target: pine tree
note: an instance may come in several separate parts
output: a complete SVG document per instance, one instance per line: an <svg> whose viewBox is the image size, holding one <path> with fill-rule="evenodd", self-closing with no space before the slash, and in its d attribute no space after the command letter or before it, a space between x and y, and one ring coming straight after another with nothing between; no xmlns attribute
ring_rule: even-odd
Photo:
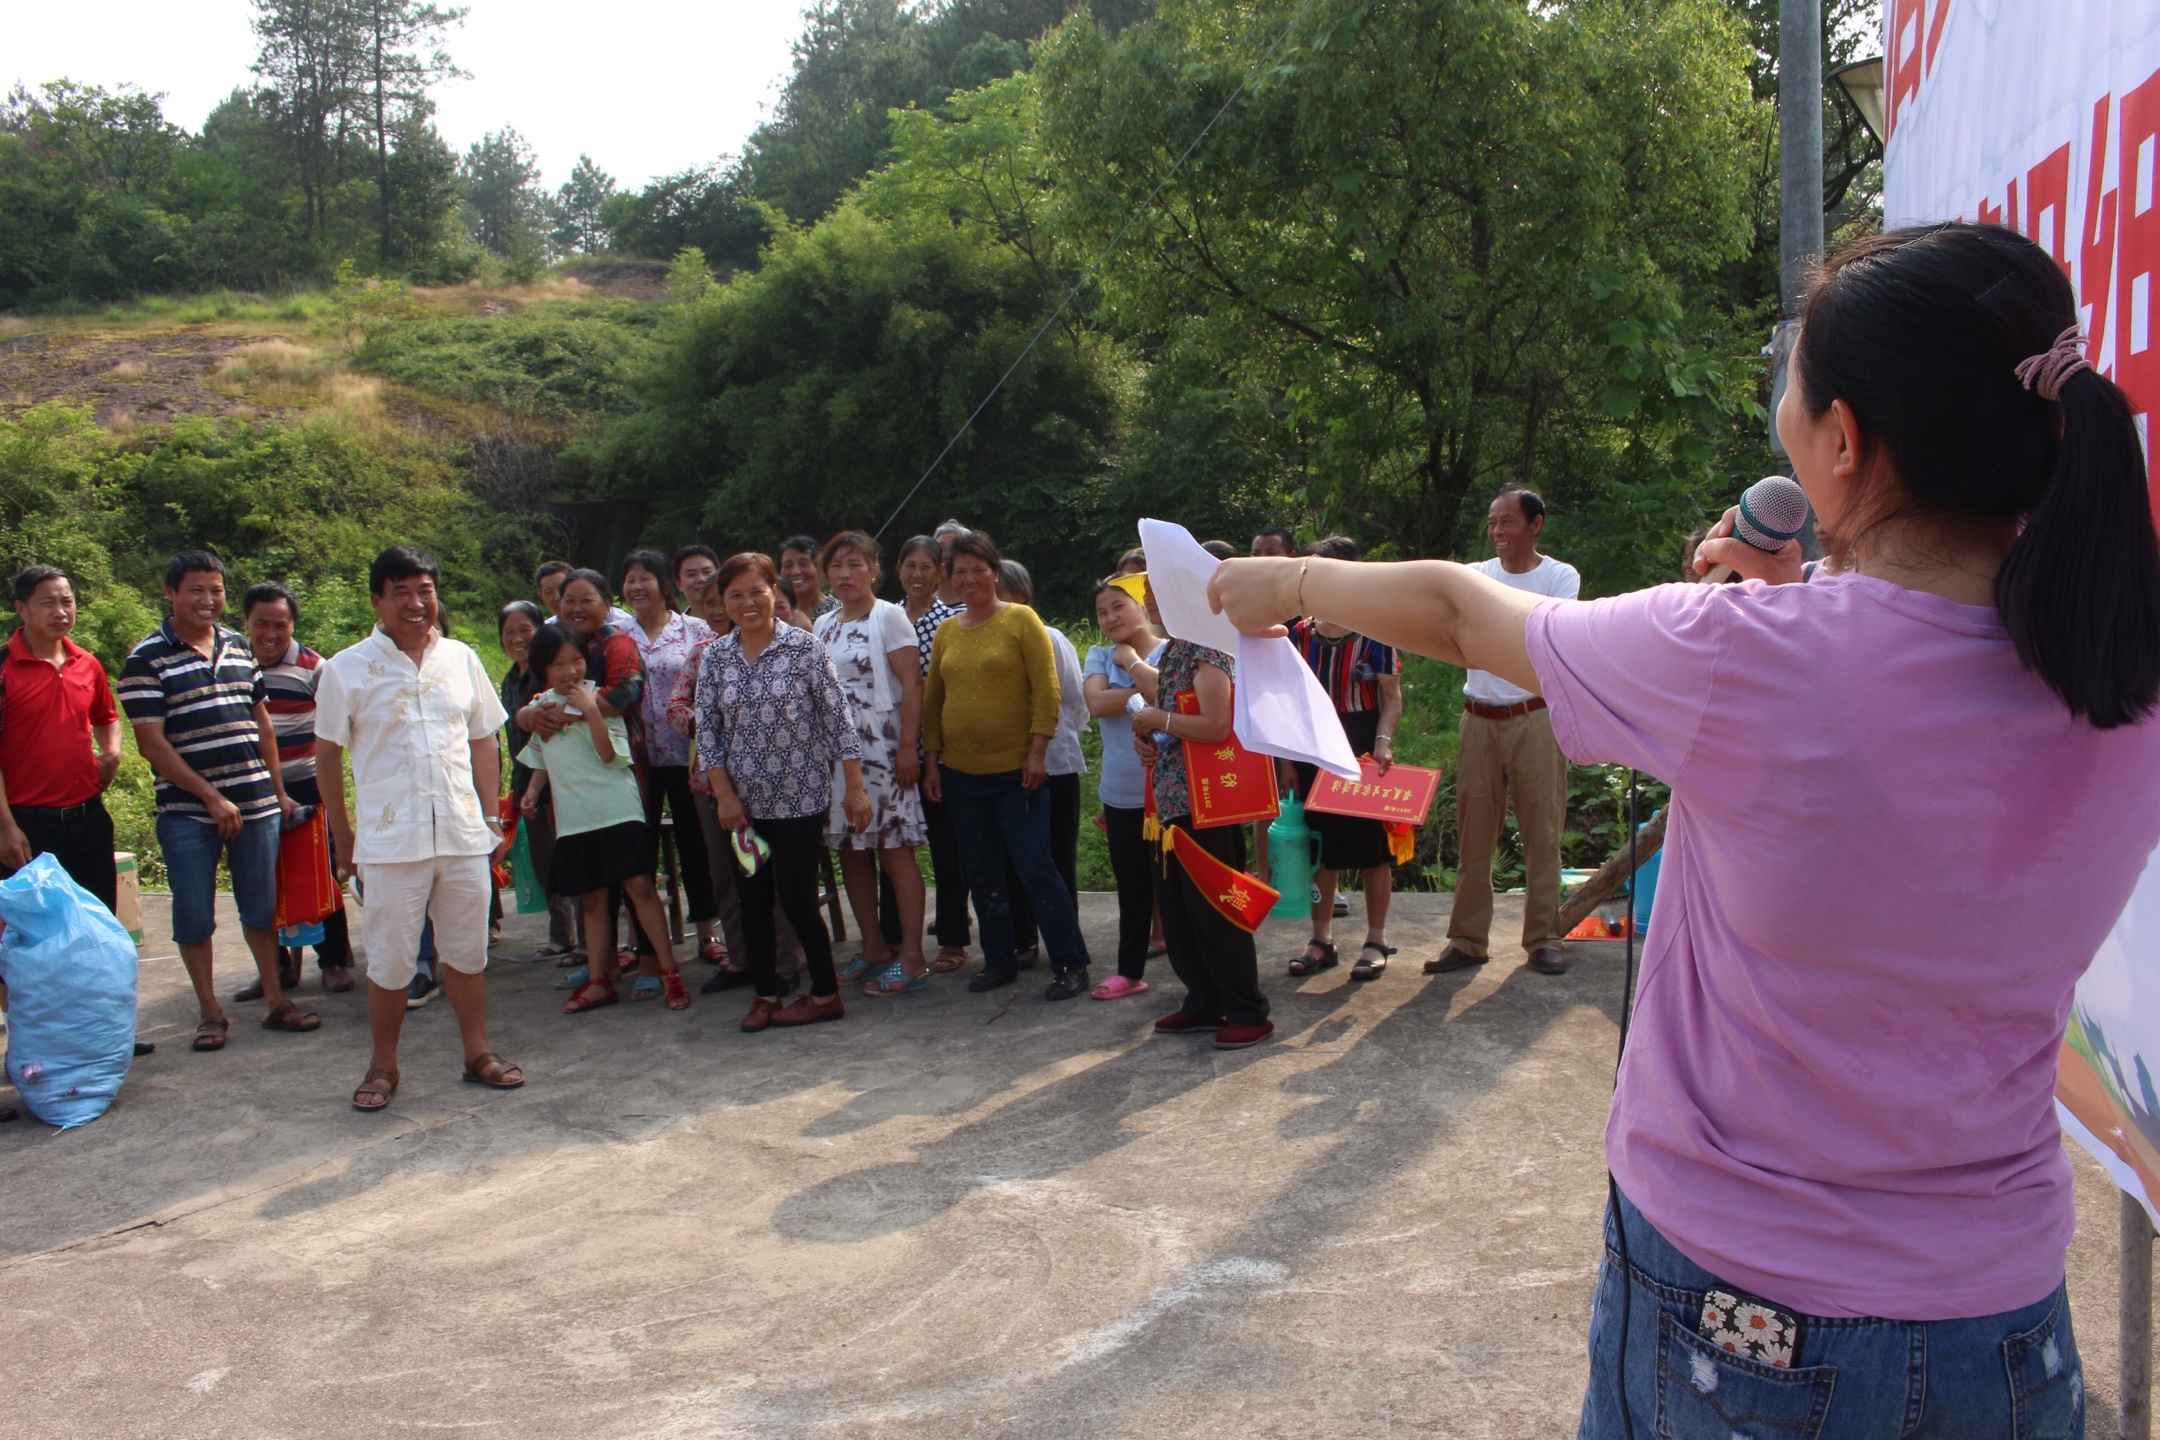
<svg viewBox="0 0 2160 1440"><path fill-rule="evenodd" d="M589 155L581 154L568 182L561 187L556 196L557 225L552 237L557 249L564 253L594 254L608 248L608 234L603 215L608 200L618 193L613 177L598 167Z"/></svg>

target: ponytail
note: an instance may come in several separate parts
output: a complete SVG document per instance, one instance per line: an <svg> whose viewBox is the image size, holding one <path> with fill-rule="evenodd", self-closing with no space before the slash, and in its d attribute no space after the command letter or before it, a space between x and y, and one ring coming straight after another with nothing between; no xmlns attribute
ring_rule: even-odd
<svg viewBox="0 0 2160 1440"><path fill-rule="evenodd" d="M2023 526L1995 577L1995 604L2023 665L2053 690L2074 716L2101 730L2143 721L2160 701L2160 559L2143 450L2126 398L2112 382L2085 368L2076 335L2076 305L2067 277L2035 243L2005 228L1958 223L1910 228L1862 239L1827 260L1806 304L1797 362L1802 403L1817 416L1841 398L1895 471L1892 501L1872 519L2020 521Z"/></svg>
<svg viewBox="0 0 2160 1440"><path fill-rule="evenodd" d="M2059 695L2074 715L2104 730L2149 717L2160 694L2160 536L2156 536L2142 448L2126 399L2115 385L2088 371L2071 376L2061 387L2062 436L2047 486L1996 576L1995 601L2023 664Z"/></svg>

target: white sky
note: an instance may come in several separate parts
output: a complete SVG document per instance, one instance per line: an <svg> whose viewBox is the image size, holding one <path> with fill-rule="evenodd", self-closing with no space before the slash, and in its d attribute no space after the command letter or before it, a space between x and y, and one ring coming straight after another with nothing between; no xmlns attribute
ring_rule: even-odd
<svg viewBox="0 0 2160 1440"><path fill-rule="evenodd" d="M470 0L471 15L446 38L453 60L474 77L438 88L436 124L458 152L489 130L514 125L536 150L548 189L565 182L580 153L588 153L625 188L732 153L766 115L790 66L789 46L800 31L803 0L610 0L602 6L565 0ZM250 84L255 47L250 0L0 0L0 88L61 78L112 88L128 82L165 95L167 118L192 130L236 86Z"/></svg>

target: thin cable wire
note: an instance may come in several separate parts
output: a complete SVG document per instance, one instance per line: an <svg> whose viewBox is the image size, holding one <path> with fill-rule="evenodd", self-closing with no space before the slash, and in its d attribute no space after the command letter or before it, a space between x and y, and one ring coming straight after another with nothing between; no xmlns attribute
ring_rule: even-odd
<svg viewBox="0 0 2160 1440"><path fill-rule="evenodd" d="M873 538L880 541L976 421L1039 342L1078 297L1132 227L1151 206L1231 106L1246 92L1253 80L1270 61L1316 2L1305 0L1273 44L1247 72L1237 88L1198 133L1071 288L1010 365L948 441Z"/></svg>
<svg viewBox="0 0 2160 1440"><path fill-rule="evenodd" d="M1626 908L1626 954L1615 1085L1617 1089L1619 1062L1623 1060L1632 1016L1636 974L1636 887L1639 881L1639 816L1638 771L1630 768L1627 805L1629 872ZM1621 1312L1615 1366L1619 1408L1626 1440L1634 1440L1635 1434L1627 1387L1627 1355L1634 1276L1626 1238L1626 1228L1616 1179L1608 1169L1609 1208L1617 1241L1620 1266Z"/></svg>

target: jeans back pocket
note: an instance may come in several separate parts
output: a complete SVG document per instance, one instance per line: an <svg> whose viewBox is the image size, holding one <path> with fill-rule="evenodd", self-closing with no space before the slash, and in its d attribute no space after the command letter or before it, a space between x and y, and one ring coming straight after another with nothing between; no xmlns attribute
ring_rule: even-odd
<svg viewBox="0 0 2160 1440"><path fill-rule="evenodd" d="M1814 1440L1820 1435L1837 1376L1836 1366L1781 1369L1723 1350L1662 1311L1659 1316L1657 1396L1657 1435L1663 1440Z"/></svg>
<svg viewBox="0 0 2160 1440"><path fill-rule="evenodd" d="M2032 1329L2009 1336L2001 1342L2013 1405L2014 1433L2018 1440L2061 1440L2083 1434L2083 1388L2082 1369L2071 1326L2065 1290L2059 1288L2047 1317Z"/></svg>

